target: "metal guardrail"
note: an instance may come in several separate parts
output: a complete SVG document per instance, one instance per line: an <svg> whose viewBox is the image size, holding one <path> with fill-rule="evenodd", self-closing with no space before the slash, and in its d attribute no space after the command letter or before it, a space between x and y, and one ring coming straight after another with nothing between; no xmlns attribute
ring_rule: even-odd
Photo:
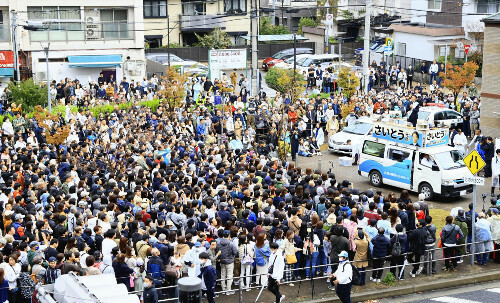
<svg viewBox="0 0 500 303"><path fill-rule="evenodd" d="M413 262L407 262L406 256L413 254L409 252L400 255L405 258L405 262L404 266L413 266L418 264L427 266L427 275L432 276L432 263L440 261L444 261L448 258L432 258L432 252L442 250L447 247L435 247L431 249L426 249L425 253L427 256L427 261ZM238 288L230 291L225 291L223 290L215 292L215 294L225 294L229 292L234 292L238 291L238 302L241 303L243 296L243 290L242 286L245 279L251 277L263 276L263 274L253 274L249 275L240 275L232 279L239 281ZM309 269L310 270L338 265L340 263L329 263L327 264L317 265L298 268L293 268L287 271L297 271ZM298 282L299 283L310 281L314 286L314 280L323 279L327 278L327 276L318 276L314 277L313 277L312 273L310 278L299 279L292 282L279 283L282 285ZM389 270L393 268L397 269L403 266L398 264L393 266L386 266L374 269L364 269L363 272L368 273L380 270ZM469 253L454 257L455 258L474 257L472 256L494 252L500 252L500 248L492 251ZM471 243L467 243L456 245L455 248L459 249L460 247L497 241L499 240L490 240L486 241L478 241ZM352 261L350 261L351 264L356 262L371 261L379 259L384 259L385 262L389 260L393 257L390 255L382 258L376 258ZM177 288L177 284L172 286L158 287L157 290L168 290L173 288ZM158 302L168 302L178 300L178 298L169 298L160 300ZM262 285L247 287L244 289L261 289ZM142 293L139 291L132 292L128 294L137 294ZM216 282L224 280L225 279L217 279ZM315 296L313 292L311 296ZM422 255L421 258L425 256L426 255Z"/></svg>

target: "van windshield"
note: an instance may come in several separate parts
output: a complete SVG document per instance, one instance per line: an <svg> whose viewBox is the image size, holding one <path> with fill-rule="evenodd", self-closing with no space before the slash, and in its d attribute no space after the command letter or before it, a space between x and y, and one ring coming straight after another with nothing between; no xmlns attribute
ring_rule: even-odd
<svg viewBox="0 0 500 303"><path fill-rule="evenodd" d="M348 126L343 129L343 132L355 134L360 135L364 135L369 131L372 126L372 124L370 123L356 122L353 124Z"/></svg>
<svg viewBox="0 0 500 303"><path fill-rule="evenodd" d="M418 119L421 120L426 120L427 118L430 114L430 112L423 111L419 111L418 114Z"/></svg>
<svg viewBox="0 0 500 303"><path fill-rule="evenodd" d="M451 150L453 151L449 151L440 153L433 155L435 159L444 170L446 170L464 167L465 165L462 154L459 151L455 150Z"/></svg>

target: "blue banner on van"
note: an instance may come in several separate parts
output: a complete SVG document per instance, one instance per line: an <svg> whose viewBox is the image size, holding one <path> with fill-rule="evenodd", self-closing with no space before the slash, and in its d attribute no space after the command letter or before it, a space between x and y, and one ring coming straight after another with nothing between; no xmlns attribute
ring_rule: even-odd
<svg viewBox="0 0 500 303"><path fill-rule="evenodd" d="M432 130L425 131L425 146L428 147L442 145L447 145L449 140L449 131L446 129L430 129Z"/></svg>
<svg viewBox="0 0 500 303"><path fill-rule="evenodd" d="M404 127L397 125L388 124L384 123L375 123L373 127L373 135L374 137L404 144L416 146L422 146L422 134L418 133L415 129Z"/></svg>

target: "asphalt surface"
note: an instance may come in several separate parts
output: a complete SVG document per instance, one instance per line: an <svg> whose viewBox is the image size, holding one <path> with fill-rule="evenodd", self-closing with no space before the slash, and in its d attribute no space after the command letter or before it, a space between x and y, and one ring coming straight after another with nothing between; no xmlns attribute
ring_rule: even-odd
<svg viewBox="0 0 500 303"><path fill-rule="evenodd" d="M330 162L331 160L334 166L332 170L336 177L336 181L349 180L354 186L362 191L370 189L375 189L370 183L368 179L358 175L357 166L340 166L339 162L339 158L345 156L345 155L334 153L327 151L323 151L322 156L304 157L297 156L298 167L305 168L320 169L323 171L327 171L331 166ZM459 206L468 211L468 204L472 201L472 193L461 197L447 198L434 197L432 201L427 201L430 208L438 208L448 211L455 207ZM489 193L491 181L491 177L485 180L485 186L478 186L476 195L477 203L477 211L482 210L482 201L481 194L487 192L488 196L485 207L487 210L489 203ZM385 195L386 195L394 191L398 197L402 189L392 186L384 185L380 188ZM418 194L414 192L410 192L411 200L416 202L418 199Z"/></svg>
<svg viewBox="0 0 500 303"><path fill-rule="evenodd" d="M397 302L416 303L435 303L439 302L462 303L487 303L500 302L500 282L493 282L491 283L487 283L474 285L467 287L456 288L439 291L434 291L403 297L391 298L380 300L381 303Z"/></svg>

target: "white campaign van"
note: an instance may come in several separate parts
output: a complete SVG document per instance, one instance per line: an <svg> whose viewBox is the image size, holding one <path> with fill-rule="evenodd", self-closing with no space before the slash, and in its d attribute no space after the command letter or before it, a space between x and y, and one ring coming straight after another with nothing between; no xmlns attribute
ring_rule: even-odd
<svg viewBox="0 0 500 303"><path fill-rule="evenodd" d="M472 185L464 183L464 177L471 175L463 160L462 154L454 148L448 145L449 132L447 128L443 128L424 130L418 130L398 124L375 122L373 128L372 136L366 136L362 145L360 155L358 173L362 176L369 178L372 185L378 187L385 184L420 193L425 194L426 199L431 199L435 195L447 197L462 196L472 192Z"/></svg>

